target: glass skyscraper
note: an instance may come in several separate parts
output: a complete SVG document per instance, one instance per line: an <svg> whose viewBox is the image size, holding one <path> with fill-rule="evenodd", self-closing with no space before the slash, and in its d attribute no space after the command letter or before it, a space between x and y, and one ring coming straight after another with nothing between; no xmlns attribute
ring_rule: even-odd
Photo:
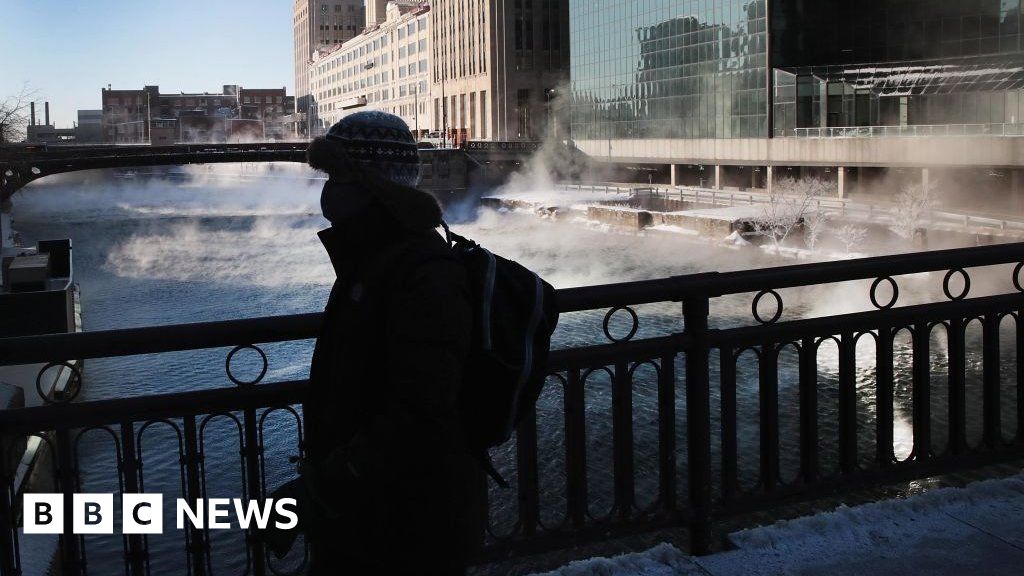
<svg viewBox="0 0 1024 576"><path fill-rule="evenodd" d="M768 135L766 0L570 0L571 36L572 137L577 139L684 138L748 138Z"/></svg>
<svg viewBox="0 0 1024 576"><path fill-rule="evenodd" d="M579 140L697 139L786 137L803 128L933 125L1020 124L1024 105L1024 57L1020 0L571 0L572 138Z"/></svg>

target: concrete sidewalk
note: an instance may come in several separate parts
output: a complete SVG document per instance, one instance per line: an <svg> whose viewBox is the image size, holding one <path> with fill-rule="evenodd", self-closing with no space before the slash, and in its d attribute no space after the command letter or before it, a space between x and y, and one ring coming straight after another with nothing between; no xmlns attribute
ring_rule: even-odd
<svg viewBox="0 0 1024 576"><path fill-rule="evenodd" d="M873 576L918 574L939 575L1024 575L1024 475L1006 479L978 482L961 489L938 489L903 500L884 501L738 532L729 537L738 549L701 558L689 557L666 543L642 553L577 561L546 576L664 576L829 575Z"/></svg>

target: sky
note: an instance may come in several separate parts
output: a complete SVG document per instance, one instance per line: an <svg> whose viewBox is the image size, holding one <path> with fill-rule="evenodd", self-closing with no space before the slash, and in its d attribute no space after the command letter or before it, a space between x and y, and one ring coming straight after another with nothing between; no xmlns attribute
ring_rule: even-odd
<svg viewBox="0 0 1024 576"><path fill-rule="evenodd" d="M292 0L0 0L0 100L18 93L26 82L36 93L38 122L42 122L42 101L50 101L51 121L59 127L71 127L79 109L100 109L102 88L110 84L115 89L139 89L146 85L159 85L162 92L219 92L225 83L254 88L286 87L289 95L293 94Z"/></svg>

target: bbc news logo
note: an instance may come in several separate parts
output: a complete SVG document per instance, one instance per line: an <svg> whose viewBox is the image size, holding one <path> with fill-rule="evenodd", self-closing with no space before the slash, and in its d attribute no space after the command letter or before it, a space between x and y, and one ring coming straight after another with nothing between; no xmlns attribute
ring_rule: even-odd
<svg viewBox="0 0 1024 576"><path fill-rule="evenodd" d="M182 530L188 527L215 529L231 529L236 525L244 530L253 527L265 530L272 521L277 529L297 528L296 499L288 498L275 500L269 499L261 502L222 498L199 499L193 504L180 498L175 501L176 529ZM113 494L76 494L72 498L72 533L77 534L113 534L115 511ZM122 494L121 529L122 534L163 534L163 494ZM55 493L24 494L23 507L24 529L25 534L60 534L64 532L65 515L63 494ZM230 522L233 512L236 523Z"/></svg>

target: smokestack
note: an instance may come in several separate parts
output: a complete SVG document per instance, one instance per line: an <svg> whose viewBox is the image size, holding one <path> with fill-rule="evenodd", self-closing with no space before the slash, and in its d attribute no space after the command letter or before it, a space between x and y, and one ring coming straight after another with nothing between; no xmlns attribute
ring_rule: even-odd
<svg viewBox="0 0 1024 576"><path fill-rule="evenodd" d="M30 105L30 125L34 126L36 123L35 106L35 102L31 102Z"/></svg>
<svg viewBox="0 0 1024 576"><path fill-rule="evenodd" d="M45 125L48 126L50 125L49 107L49 103L47 100L44 104L45 110Z"/></svg>

